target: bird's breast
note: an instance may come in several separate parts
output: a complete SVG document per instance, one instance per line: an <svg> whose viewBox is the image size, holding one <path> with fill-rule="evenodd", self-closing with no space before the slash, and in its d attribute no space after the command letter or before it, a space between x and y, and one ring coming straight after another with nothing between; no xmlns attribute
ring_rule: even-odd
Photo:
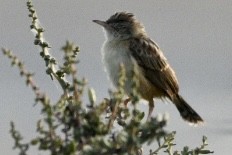
<svg viewBox="0 0 232 155"><path fill-rule="evenodd" d="M139 89L138 91L142 97L143 98L149 101L150 101L155 97L159 97L163 95L163 94L146 79L142 70L139 66L136 61L131 54L128 47L126 43L119 43L105 42L102 48L102 53L103 63L105 67L105 71L106 71L110 80L116 88L118 86L120 69L120 65L123 64L124 68L125 66L126 77L124 89L128 95L132 93L131 92L133 87L134 80L132 79L134 75L133 74L136 69L137 76L139 83Z"/></svg>
<svg viewBox="0 0 232 155"><path fill-rule="evenodd" d="M129 49L126 42L114 42L110 41L112 42L105 42L102 48L102 53L103 63L105 67L105 71L107 72L109 78L116 87L118 86L120 68L121 63L125 68L126 74L126 78L128 79L132 78L132 73L136 64L135 60L132 57L129 51ZM126 83L127 86L124 87L129 87L130 83L126 82ZM130 80L125 80L128 81Z"/></svg>

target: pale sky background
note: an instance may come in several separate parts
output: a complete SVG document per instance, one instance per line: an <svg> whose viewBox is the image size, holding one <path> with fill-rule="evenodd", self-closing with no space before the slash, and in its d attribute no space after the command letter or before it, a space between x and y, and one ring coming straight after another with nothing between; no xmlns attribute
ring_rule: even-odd
<svg viewBox="0 0 232 155"><path fill-rule="evenodd" d="M232 68L231 64L232 60L232 1L218 0L191 1L177 0L152 0L140 1L136 0L126 1L119 0L115 1L111 0L99 1L94 0L84 1L79 0L57 1L34 0L34 5L41 23L46 30L45 37L52 47L51 51L53 56L60 60L62 59L62 53L60 49L68 39L78 44L81 48L79 70L79 76L88 78L89 86L95 88L97 95L98 101L108 96L108 89L112 88L103 70L100 53L100 47L104 40L104 36L101 27L92 22L93 19L106 20L109 16L118 11L128 11L134 13L139 20L144 24L149 36L155 40L163 51L169 62L175 70L179 80L180 86L180 93L189 103L204 119L206 123L201 127L191 127L181 119L175 107L171 104L165 104L158 100L153 115L166 112L171 115L167 128L168 131L177 131L176 140L177 148L182 148L186 145L193 147L198 146L201 142L202 136L207 135L210 149L215 151L215 155L231 155L232 141ZM0 54L0 150L0 155L14 155L18 152L12 149L14 142L9 133L11 119L15 122L17 128L27 140L35 136L36 126L36 122L40 117L40 106L33 107L34 101L34 95L30 89L25 86L25 80L20 77L17 69L10 67L10 61ZM41 90L46 91L54 101L58 100L61 89L55 85L45 73L44 62L39 55L40 48L33 46L33 41L34 37L29 28L31 21L28 16L28 11L26 5L26 1L20 0L1 0L0 11L0 46L9 48L23 60L28 70L35 72L35 79L40 86ZM44 154L42 153L33 152L37 149L32 149L30 154ZM144 111L147 112L147 106L140 104Z"/></svg>

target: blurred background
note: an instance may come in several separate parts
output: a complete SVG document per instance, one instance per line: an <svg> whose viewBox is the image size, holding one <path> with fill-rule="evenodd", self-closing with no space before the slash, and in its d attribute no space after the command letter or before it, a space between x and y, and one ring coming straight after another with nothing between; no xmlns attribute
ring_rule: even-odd
<svg viewBox="0 0 232 155"><path fill-rule="evenodd" d="M180 93L199 114L204 118L205 122L204 126L196 127L191 127L181 119L175 107L171 104L157 100L155 109L154 116L160 113L169 113L170 117L169 122L166 128L169 131L177 131L176 140L177 145L176 148L179 149L186 145L193 147L200 145L203 134L208 137L209 147L216 154L231 155L232 133L232 68L231 64L232 60L232 1L228 0L220 0L189 1L177 0L173 1L163 0L156 1L152 0L142 1L137 0L129 1L115 1L111 0L98 2L94 0L84 1L79 0L59 1L49 1L41 0L33 2L35 8L41 24L45 29L45 39L52 45L51 53L58 61L62 61L62 56L61 48L67 40L73 41L80 46L81 52L79 56L78 73L79 77L86 77L88 80L88 86L94 88L96 92L98 101L101 101L104 97L108 97L108 90L113 88L108 80L101 61L100 49L104 40L104 36L101 27L92 22L93 19L105 20L118 11L126 11L134 13L139 20L143 23L149 36L157 43L163 51L169 62L175 70L180 84ZM40 105L33 106L35 102L33 93L30 88L26 87L24 79L20 77L17 69L10 67L10 61L1 54L0 62L0 154L11 155L17 154L17 151L12 150L14 142L9 133L10 125L10 121L14 121L17 129L21 132L26 141L35 136L36 126L36 121L41 118L40 111ZM59 98L62 91L60 87L46 75L45 71L44 62L39 55L40 49L33 44L34 36L30 31L31 21L28 16L28 11L26 5L26 1L2 0L0 8L0 46L11 49L25 64L28 70L35 73L35 79L41 90L46 92L54 102ZM140 106L145 113L149 107L142 100ZM41 154L32 149L30 154ZM83 99L87 102L87 96ZM144 152L150 152L144 148Z"/></svg>

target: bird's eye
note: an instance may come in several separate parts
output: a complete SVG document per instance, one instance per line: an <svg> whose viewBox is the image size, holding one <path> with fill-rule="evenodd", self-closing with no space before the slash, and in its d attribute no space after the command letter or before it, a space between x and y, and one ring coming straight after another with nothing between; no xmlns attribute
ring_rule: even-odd
<svg viewBox="0 0 232 155"><path fill-rule="evenodd" d="M125 29L126 27L126 23L124 22L122 23L115 23L114 26L116 29Z"/></svg>

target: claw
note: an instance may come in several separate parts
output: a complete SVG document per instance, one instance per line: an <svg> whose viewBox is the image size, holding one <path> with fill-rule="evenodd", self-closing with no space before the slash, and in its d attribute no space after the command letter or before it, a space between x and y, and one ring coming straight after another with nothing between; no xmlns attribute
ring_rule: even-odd
<svg viewBox="0 0 232 155"><path fill-rule="evenodd" d="M124 104L127 109L127 107L128 101L129 103L131 99L130 98L126 98L128 99L124 100Z"/></svg>

